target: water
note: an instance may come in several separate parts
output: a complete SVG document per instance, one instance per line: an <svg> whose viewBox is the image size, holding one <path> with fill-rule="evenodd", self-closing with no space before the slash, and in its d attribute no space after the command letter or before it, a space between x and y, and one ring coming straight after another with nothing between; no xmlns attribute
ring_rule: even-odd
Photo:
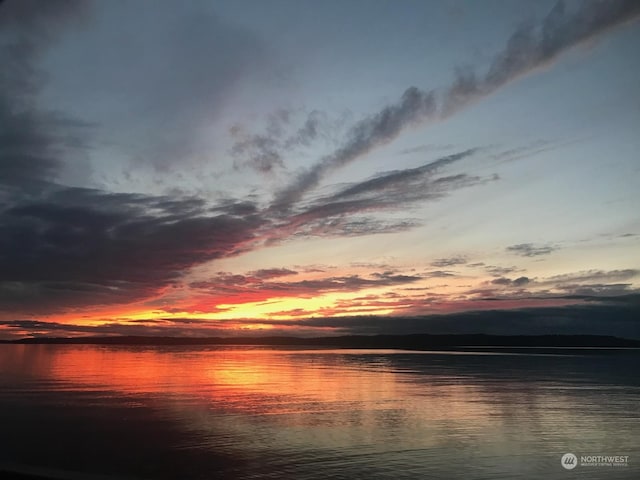
<svg viewBox="0 0 640 480"><path fill-rule="evenodd" d="M0 468L42 472L73 478L96 474L114 478L167 479L237 479L262 478L285 479L492 479L640 478L640 353L631 351L584 353L579 350L554 355L452 352L445 353L374 350L316 350L226 347L149 347L45 345L0 345ZM560 466L560 457L568 452L580 455L628 455L628 466L581 466L569 471Z"/></svg>

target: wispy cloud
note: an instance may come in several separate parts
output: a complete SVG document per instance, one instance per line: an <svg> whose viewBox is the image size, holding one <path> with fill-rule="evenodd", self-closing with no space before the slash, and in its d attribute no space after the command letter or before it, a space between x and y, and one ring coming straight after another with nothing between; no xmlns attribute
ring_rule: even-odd
<svg viewBox="0 0 640 480"><path fill-rule="evenodd" d="M410 197L419 194L418 190L424 192L424 196L428 196L430 192L434 194L435 187L441 184L451 183L464 180L468 176L459 176L442 177L426 186L426 181L443 168L455 162L459 161L476 153L479 149L469 149L464 151L443 157L416 168L412 168L388 172L378 175L373 178L350 186L340 191L330 198L335 201L350 198L364 197L383 194L388 198L394 198L400 196Z"/></svg>
<svg viewBox="0 0 640 480"><path fill-rule="evenodd" d="M526 276L522 276L512 280L506 277L502 277L492 280L490 283L494 285L513 286L518 287L526 285L532 281Z"/></svg>
<svg viewBox="0 0 640 480"><path fill-rule="evenodd" d="M453 84L449 87L444 98L441 114L444 118L474 102L489 95L509 83L555 61L559 56L568 50L586 42L592 42L605 32L636 19L640 16L640 5L635 0L623 0L607 2L594 0L581 2L575 12L568 12L564 0L559 0L543 20L537 24L532 22L523 24L512 34L503 50L497 54L487 71L481 76L476 75L472 70L460 69Z"/></svg>
<svg viewBox="0 0 640 480"><path fill-rule="evenodd" d="M597 40L603 33L640 17L640 3L634 0L624 0L605 2L592 0L580 3L576 11L568 13L563 1L559 1L542 21L523 25L512 34L503 49L497 53L486 72L480 76L471 69L458 68L453 82L440 93L435 90L424 90L414 87L408 88L397 103L389 105L379 112L356 123L349 131L343 145L331 154L321 159L275 196L273 208L285 211L321 182L323 177L335 170L356 160L376 148L387 144L399 136L406 128L425 122L445 119L473 103L494 93L509 83L551 63L568 50L582 44Z"/></svg>
<svg viewBox="0 0 640 480"><path fill-rule="evenodd" d="M285 158L291 156L301 148L308 147L321 140L325 141L333 137L333 129L341 124L341 120L330 121L326 113L318 110L314 110L305 114L300 112L287 109L281 109L272 113L267 117L264 131L260 133L249 133L240 125L235 125L229 130L235 141L231 149L231 154L234 159L234 167L239 170L244 167L249 167L259 172L267 174L273 173L278 169L286 169Z"/></svg>
<svg viewBox="0 0 640 480"><path fill-rule="evenodd" d="M620 270L612 270L608 271L602 270L590 270L552 276L547 278L546 281L553 283L572 283L595 282L617 281L630 279L640 275L640 271L636 269L624 269Z"/></svg>
<svg viewBox="0 0 640 480"><path fill-rule="evenodd" d="M419 167L381 173L369 179L344 186L334 193L305 202L301 201L286 214L269 207L262 213L267 217L272 218L276 227L265 232L266 242L272 243L303 236L353 236L404 231L415 227L420 224L419 220L408 218L385 218L380 215L396 213L416 203L442 199L456 190L497 180L498 176L481 177L462 174L437 176L440 171L452 164L475 154L480 149L470 149L443 157Z"/></svg>
<svg viewBox="0 0 640 480"><path fill-rule="evenodd" d="M510 274L511 273L520 271L522 270L515 266L506 267L502 266L490 265L479 264L478 266L483 266L485 270L488 273L494 276L498 276L498 277Z"/></svg>
<svg viewBox="0 0 640 480"><path fill-rule="evenodd" d="M558 248L548 245L537 245L530 243L524 243L520 244L512 245L506 248L507 252L526 257L534 257L543 255L547 255L551 253Z"/></svg>
<svg viewBox="0 0 640 480"><path fill-rule="evenodd" d="M352 127L347 134L347 139L341 147L331 154L323 158L309 169L297 177L294 182L277 194L273 204L274 209L286 210L293 204L300 200L307 191L317 186L326 174L353 161L377 147L384 145L395 139L407 126L420 122L426 117L433 115L436 111L435 98L433 92L423 92L412 86L406 90L397 104L388 106L376 114L362 120Z"/></svg>
<svg viewBox="0 0 640 480"><path fill-rule="evenodd" d="M418 146L401 150L399 153L403 155L406 155L418 153L437 153L449 150L455 149L455 145L451 144L426 144L424 145L418 145Z"/></svg>
<svg viewBox="0 0 640 480"><path fill-rule="evenodd" d="M431 266L438 267L447 267L467 264L466 258L461 256L454 256L456 257L442 258L431 262Z"/></svg>
<svg viewBox="0 0 640 480"><path fill-rule="evenodd" d="M355 292L369 288L400 286L416 282L424 278L424 276L399 274L390 272L374 272L366 276L357 275L341 276L333 276L311 279L297 280L293 279L276 281L273 277L261 277L251 273L246 275L226 273L222 273L208 280L190 283L190 287L207 294L207 298L213 303L218 303L232 304L248 302L260 302L279 297L291 297L296 298L319 295L332 292ZM295 272L281 274L282 276L295 275Z"/></svg>

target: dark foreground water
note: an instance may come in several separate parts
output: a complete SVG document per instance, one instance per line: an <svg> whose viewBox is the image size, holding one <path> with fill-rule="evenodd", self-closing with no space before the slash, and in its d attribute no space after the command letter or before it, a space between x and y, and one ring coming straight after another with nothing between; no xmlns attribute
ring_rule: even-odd
<svg viewBox="0 0 640 480"><path fill-rule="evenodd" d="M46 345L0 345L0 470L38 471L71 478L90 478L88 474L105 475L109 478L208 479L272 478L277 479L495 479L640 478L640 355L636 352L549 355L478 353L195 347L121 347ZM627 456L626 465L579 465L582 455ZM576 454L578 466L569 471L559 461L564 453Z"/></svg>

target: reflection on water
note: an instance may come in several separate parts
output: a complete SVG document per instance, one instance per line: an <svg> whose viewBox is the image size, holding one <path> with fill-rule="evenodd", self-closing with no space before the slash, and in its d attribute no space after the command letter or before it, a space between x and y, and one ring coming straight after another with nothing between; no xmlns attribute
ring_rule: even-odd
<svg viewBox="0 0 640 480"><path fill-rule="evenodd" d="M127 347L24 345L1 345L0 350L0 417L5 445L0 452L0 465L23 465L142 478L368 478L565 478L571 474L586 478L637 478L640 472L640 383L636 368L640 356L635 352L559 355L466 354L427 352L196 347ZM569 452L579 455L629 455L628 467L580 467L570 472L560 466L560 455Z"/></svg>

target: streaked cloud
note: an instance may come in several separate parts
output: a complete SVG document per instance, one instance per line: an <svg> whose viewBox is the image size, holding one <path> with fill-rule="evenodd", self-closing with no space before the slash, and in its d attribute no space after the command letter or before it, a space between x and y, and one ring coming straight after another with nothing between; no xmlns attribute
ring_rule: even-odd
<svg viewBox="0 0 640 480"><path fill-rule="evenodd" d="M273 208L286 211L290 206L300 200L305 193L318 185L321 180L326 174L355 160L377 147L387 144L398 136L407 125L415 124L434 114L436 110L435 101L433 92L423 92L413 86L405 91L397 104L390 105L376 114L362 120L353 126L347 133L347 139L341 147L331 154L323 158L302 174L298 175L293 183L277 193L273 203Z"/></svg>
<svg viewBox="0 0 640 480"><path fill-rule="evenodd" d="M515 279L511 279L503 277L498 278L491 281L490 283L494 285L498 285L513 286L518 287L526 285L531 281L528 277L522 276Z"/></svg>
<svg viewBox="0 0 640 480"><path fill-rule="evenodd" d="M318 186L323 177L331 172L360 158L374 149L387 144L396 138L407 128L428 121L443 120L475 102L494 93L502 87L551 63L568 50L586 42L595 42L603 33L640 17L640 5L634 0L623 0L615 2L588 1L581 3L576 11L567 13L566 5L560 0L541 22L522 25L512 34L503 49L497 53L484 75L477 75L472 69L459 68L452 83L441 92L434 90L422 90L414 86L407 88L397 103L388 105L380 111L358 122L350 129L342 146L329 155L322 158L276 195L273 204L274 208L285 211L302 198L304 194Z"/></svg>
<svg viewBox="0 0 640 480"><path fill-rule="evenodd" d="M298 154L300 149L308 147L320 141L326 141L332 138L334 134L333 130L341 124L341 120L330 121L326 113L318 110L313 110L307 113L281 109L267 116L265 130L259 134L247 132L241 125L235 125L229 130L235 141L231 149L231 154L234 159L234 167L238 169L248 167L265 174L272 174L277 170L286 168L285 158Z"/></svg>
<svg viewBox="0 0 640 480"><path fill-rule="evenodd" d="M557 248L549 245L537 245L530 243L525 243L521 244L511 245L505 249L509 252L520 256L529 257L534 257L543 255L547 255L553 252Z"/></svg>
<svg viewBox="0 0 640 480"><path fill-rule="evenodd" d="M467 258L460 256L453 257L447 258L442 258L431 262L431 266L438 267L447 267L467 264Z"/></svg>

